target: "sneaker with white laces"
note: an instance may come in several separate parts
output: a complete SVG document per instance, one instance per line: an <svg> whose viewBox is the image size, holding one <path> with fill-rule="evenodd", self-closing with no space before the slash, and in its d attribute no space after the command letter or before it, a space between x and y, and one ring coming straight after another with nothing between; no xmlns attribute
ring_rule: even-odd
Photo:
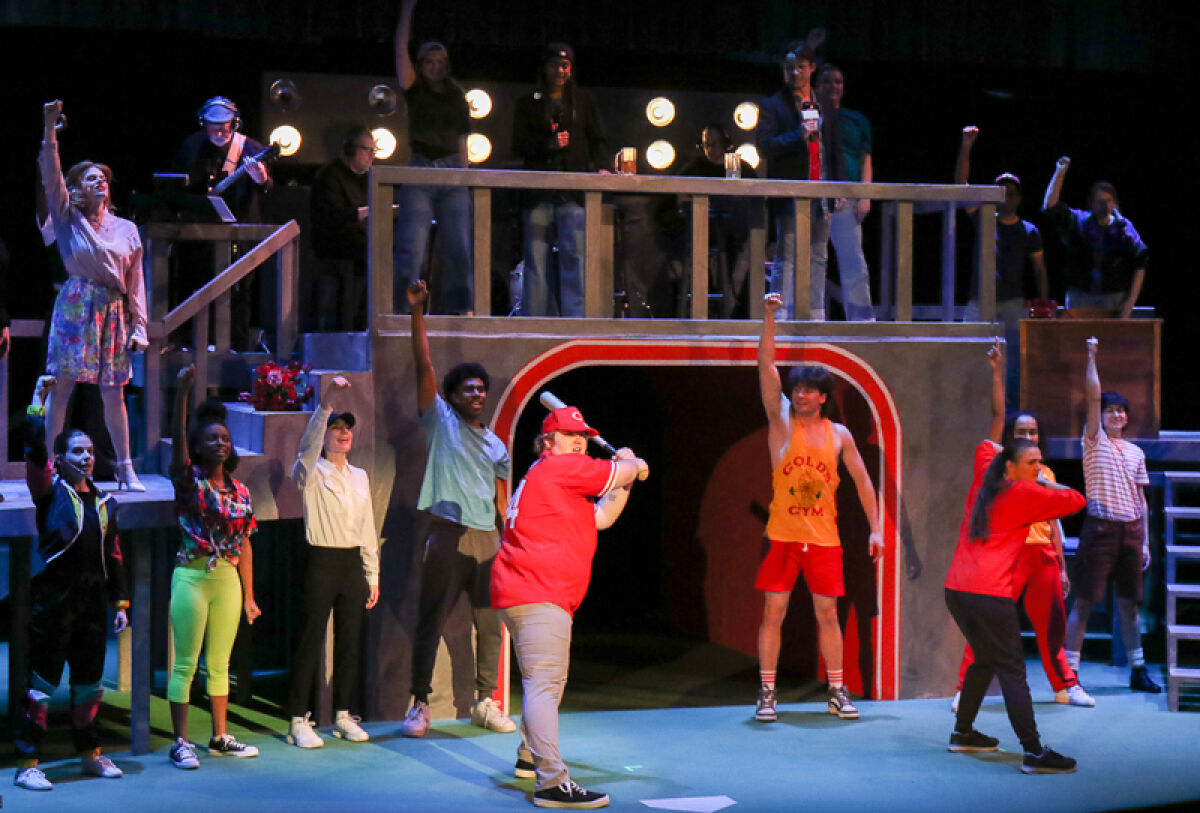
<svg viewBox="0 0 1200 813"><path fill-rule="evenodd" d="M1020 770L1027 774L1055 774L1072 773L1077 770L1076 760L1058 753L1047 747L1043 746L1041 754L1025 753Z"/></svg>
<svg viewBox="0 0 1200 813"><path fill-rule="evenodd" d="M959 708L961 696L961 691L956 691L952 700L950 709L953 714L957 714Z"/></svg>
<svg viewBox="0 0 1200 813"><path fill-rule="evenodd" d="M859 719L859 712L851 701L845 685L830 689L828 704L828 712L837 716L841 719Z"/></svg>
<svg viewBox="0 0 1200 813"><path fill-rule="evenodd" d="M350 715L347 710L337 711L333 732L333 736L352 742L365 742L369 740L369 735L359 724L361 717Z"/></svg>
<svg viewBox="0 0 1200 813"><path fill-rule="evenodd" d="M227 733L216 737L211 738L208 746L209 754L215 756L231 756L241 758L257 757L259 753L257 747L239 742L231 735Z"/></svg>
<svg viewBox="0 0 1200 813"><path fill-rule="evenodd" d="M40 791L48 791L53 789L53 785L42 771L36 765L22 769L18 769L14 778L14 786L21 787L29 790Z"/></svg>
<svg viewBox="0 0 1200 813"><path fill-rule="evenodd" d="M172 764L176 767L182 769L196 769L200 766L195 753L194 744L182 739L177 739L169 751L169 757Z"/></svg>
<svg viewBox="0 0 1200 813"><path fill-rule="evenodd" d="M471 721L473 725L492 731L500 733L513 733L516 729L516 724L508 717L504 715L498 705L491 698L477 699L471 709Z"/></svg>
<svg viewBox="0 0 1200 813"><path fill-rule="evenodd" d="M292 717L289 728L289 732L286 738L287 744L293 744L305 749L311 749L323 747L325 741L314 731L314 724L311 720L311 711L303 717Z"/></svg>
<svg viewBox="0 0 1200 813"><path fill-rule="evenodd" d="M106 756L99 754L94 757L86 756L81 759L81 768L84 775L102 778L119 778L123 777L123 771L119 768Z"/></svg>
<svg viewBox="0 0 1200 813"><path fill-rule="evenodd" d="M585 790L572 781L568 779L565 783L534 792L533 800L534 806L563 809L593 809L608 806L611 798L606 794Z"/></svg>
<svg viewBox="0 0 1200 813"><path fill-rule="evenodd" d="M777 720L776 703L777 705L776 690L765 685L761 685L758 695L754 719L761 722L772 722Z"/></svg>
<svg viewBox="0 0 1200 813"><path fill-rule="evenodd" d="M415 701L400 728L400 732L403 736L417 738L425 736L430 726L431 714L428 704L423 701Z"/></svg>
<svg viewBox="0 0 1200 813"><path fill-rule="evenodd" d="M1095 701L1083 688L1080 684L1076 684L1056 692L1055 701L1057 703L1083 707L1093 707L1096 705Z"/></svg>

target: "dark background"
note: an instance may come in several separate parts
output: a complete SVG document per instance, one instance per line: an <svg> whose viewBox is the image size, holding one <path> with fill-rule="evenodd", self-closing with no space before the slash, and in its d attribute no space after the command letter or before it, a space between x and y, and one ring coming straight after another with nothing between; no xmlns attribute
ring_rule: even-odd
<svg viewBox="0 0 1200 813"><path fill-rule="evenodd" d="M1196 157L1182 142L1182 100L1192 95L1194 74L1186 50L1184 10L1136 7L1108 0L1007 3L844 2L799 4L761 0L734 3L612 0L604 3L465 2L417 5L413 42L436 38L447 43L459 79L532 83L544 42L560 38L576 46L578 80L596 86L768 94L778 87L777 57L783 44L819 25L829 29L823 55L846 71L846 106L866 112L875 127L875 178L880 181L949 182L962 125L977 124L983 131L974 151L973 181L985 182L1001 171L1013 171L1025 181L1025 217L1034 219L1057 156L1074 158L1063 199L1079 207L1091 182L1104 177L1117 185L1122 211L1134 221L1153 253L1142 301L1165 319L1163 426L1172 429L1200 428L1191 358L1193 281L1184 220L1190 215L1186 183L1195 174ZM50 302L49 268L31 221L41 102L64 98L70 122L62 144L64 163L93 157L115 167L117 204L168 165L181 139L195 128L195 110L204 99L220 93L239 101L248 133L260 135L261 74L264 70L388 74L393 70L392 36L399 4L365 0L331 3L291 0L270 3L0 1L0 71L4 77L2 145L6 166L0 192L0 235L14 259L6 298L15 317L41 318ZM917 299L937 294L937 257L917 256Z"/></svg>

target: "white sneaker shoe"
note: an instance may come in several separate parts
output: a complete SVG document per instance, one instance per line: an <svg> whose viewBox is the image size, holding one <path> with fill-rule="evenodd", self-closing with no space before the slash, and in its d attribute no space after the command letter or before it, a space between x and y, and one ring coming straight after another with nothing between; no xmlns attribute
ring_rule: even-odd
<svg viewBox="0 0 1200 813"><path fill-rule="evenodd" d="M428 704L423 701L415 701L401 725L400 732L404 737L424 737L430 727L431 714Z"/></svg>
<svg viewBox="0 0 1200 813"><path fill-rule="evenodd" d="M961 691L956 691L951 703L951 713L957 714L959 708L961 695Z"/></svg>
<svg viewBox="0 0 1200 813"><path fill-rule="evenodd" d="M1080 684L1075 684L1063 690L1056 692L1055 701L1058 703L1082 707L1093 707L1096 705L1095 701L1083 688Z"/></svg>
<svg viewBox="0 0 1200 813"><path fill-rule="evenodd" d="M324 741L314 730L314 725L311 719L311 713L306 713L305 717L292 717L287 738L288 744L293 744L301 748L308 749L320 748L324 745Z"/></svg>
<svg viewBox="0 0 1200 813"><path fill-rule="evenodd" d="M98 755L94 757L82 757L81 762L81 768L84 775L102 778L122 778L123 772L109 758L103 755Z"/></svg>
<svg viewBox="0 0 1200 813"><path fill-rule="evenodd" d="M348 711L343 710L336 713L333 735L351 742L365 742L369 740L369 735L359 724L362 718L350 715Z"/></svg>
<svg viewBox="0 0 1200 813"><path fill-rule="evenodd" d="M40 791L48 791L53 789L53 786L44 773L36 766L32 766L24 769L18 769L14 778L14 786L21 787L29 790Z"/></svg>
<svg viewBox="0 0 1200 813"><path fill-rule="evenodd" d="M513 733L516 729L516 725L511 719L504 715L494 701L490 698L477 700L472 706L471 713L471 720L473 725L500 733Z"/></svg>

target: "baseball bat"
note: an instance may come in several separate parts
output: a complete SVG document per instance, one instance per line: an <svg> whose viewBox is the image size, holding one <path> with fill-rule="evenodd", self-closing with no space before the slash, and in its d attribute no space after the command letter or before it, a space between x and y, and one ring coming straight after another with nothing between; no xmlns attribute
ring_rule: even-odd
<svg viewBox="0 0 1200 813"><path fill-rule="evenodd" d="M563 408L567 406L563 401L549 391L543 391L539 397L540 403L549 410ZM600 435L589 436L589 440L594 443L610 455L615 457L616 453L616 449ZM640 473L638 478L643 481L646 477Z"/></svg>

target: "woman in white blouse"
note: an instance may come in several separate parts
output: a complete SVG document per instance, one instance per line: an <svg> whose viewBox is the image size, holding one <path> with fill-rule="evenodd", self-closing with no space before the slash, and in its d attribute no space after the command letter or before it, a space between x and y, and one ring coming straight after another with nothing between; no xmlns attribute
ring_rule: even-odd
<svg viewBox="0 0 1200 813"><path fill-rule="evenodd" d="M63 102L57 100L43 105L43 138L38 164L57 244L69 277L55 302L49 335L46 371L58 379L47 406L47 437L54 437L62 430L70 397L76 382L99 384L106 425L117 456L116 475L120 488L144 492L130 461L128 419L122 391L131 376L131 353L147 347L145 294L142 265L143 250L135 224L114 214L109 190L113 174L107 166L89 161L78 162L63 176L55 130L62 117Z"/></svg>

